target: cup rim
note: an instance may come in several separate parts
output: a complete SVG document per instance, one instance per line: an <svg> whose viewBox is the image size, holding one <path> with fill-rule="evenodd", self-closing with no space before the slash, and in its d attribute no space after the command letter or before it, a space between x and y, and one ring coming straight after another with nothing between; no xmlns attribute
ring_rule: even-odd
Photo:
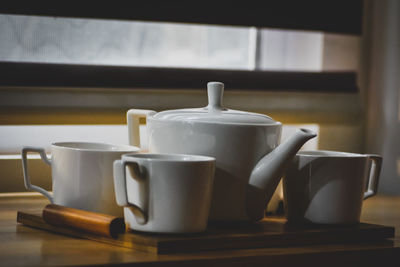
<svg viewBox="0 0 400 267"><path fill-rule="evenodd" d="M126 154L122 155L122 160L137 159L148 161L159 162L215 162L216 160L214 157L198 155L186 154L172 154L152 153L129 153L131 154Z"/></svg>
<svg viewBox="0 0 400 267"><path fill-rule="evenodd" d="M56 142L52 143L52 147L56 147L71 150L79 151L102 152L104 153L109 152L119 152L128 153L137 152L141 149L139 148L134 146L115 144L96 142L83 142L68 141L64 142Z"/></svg>
<svg viewBox="0 0 400 267"><path fill-rule="evenodd" d="M329 158L363 158L367 157L367 155L347 152L338 151L324 150L311 150L307 151L299 151L296 155L296 156L307 157Z"/></svg>

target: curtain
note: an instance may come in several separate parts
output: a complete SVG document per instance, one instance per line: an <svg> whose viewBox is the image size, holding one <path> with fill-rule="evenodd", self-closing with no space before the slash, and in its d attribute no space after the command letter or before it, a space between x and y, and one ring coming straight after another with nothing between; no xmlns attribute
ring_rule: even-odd
<svg viewBox="0 0 400 267"><path fill-rule="evenodd" d="M376 153L383 156L383 163L380 184L380 193L400 195L400 93L400 1L396 0L384 0L382 1L371 1L372 8L369 20L371 24L371 32L369 74L368 99L367 130L367 151L371 153Z"/></svg>

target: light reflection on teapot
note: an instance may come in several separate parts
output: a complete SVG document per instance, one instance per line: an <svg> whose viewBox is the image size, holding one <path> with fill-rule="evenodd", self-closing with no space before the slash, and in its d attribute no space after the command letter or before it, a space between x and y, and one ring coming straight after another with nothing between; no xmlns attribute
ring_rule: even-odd
<svg viewBox="0 0 400 267"><path fill-rule="evenodd" d="M173 110L156 113L155 111L134 109L128 111L127 116L130 144L136 146L140 146L139 123L140 118L147 118L148 145L150 152L157 153L192 154L216 157L216 169L210 215L209 220L218 221L239 221L258 220L264 218L264 211L276 188L287 165L306 141L316 136L315 132L305 129L300 129L284 143L278 146L280 140L282 124L263 114L231 110L223 107L222 103L224 87L223 83L211 82L207 83L209 104L203 108Z"/></svg>

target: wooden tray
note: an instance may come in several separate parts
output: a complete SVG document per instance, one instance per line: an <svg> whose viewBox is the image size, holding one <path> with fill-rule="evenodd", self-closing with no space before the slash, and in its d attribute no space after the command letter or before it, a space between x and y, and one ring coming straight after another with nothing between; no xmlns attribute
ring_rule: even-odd
<svg viewBox="0 0 400 267"><path fill-rule="evenodd" d="M209 250L244 249L318 244L360 242L381 240L394 237L394 227L390 227L363 223L352 226L291 226L282 218L268 218L256 223L211 225L205 233L180 235L143 233L130 231L121 235L116 239L108 238L89 234L66 228L63 228L50 225L43 221L40 213L31 213L19 211L17 215L17 222L21 223L28 226L75 237L88 239L147 252L159 254L193 252Z"/></svg>

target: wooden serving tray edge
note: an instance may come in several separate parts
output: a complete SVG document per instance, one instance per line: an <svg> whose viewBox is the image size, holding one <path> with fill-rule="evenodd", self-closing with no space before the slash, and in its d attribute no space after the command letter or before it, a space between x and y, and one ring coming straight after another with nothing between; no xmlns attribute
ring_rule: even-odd
<svg viewBox="0 0 400 267"><path fill-rule="evenodd" d="M17 211L17 222L27 226L43 230L46 230L54 233L61 234L78 238L91 240L117 246L133 249L139 251L145 252L158 253L157 248L154 244L149 244L143 245L140 243L127 242L124 237L124 234L116 239L104 237L83 232L73 229L55 226L46 223L40 215L36 214L29 213L21 211Z"/></svg>
<svg viewBox="0 0 400 267"><path fill-rule="evenodd" d="M18 211L17 216L17 222L27 226L60 234L104 243L131 249L138 251L159 254L194 252L210 250L247 249L275 247L309 245L339 243L348 243L365 242L377 240L382 240L394 237L394 227L362 223L358 226L354 227L306 228L294 231L278 232L263 232L251 234L247 233L232 233L220 234L206 233L202 235L185 236L173 235L159 235L143 234L131 232L121 235L116 239L99 236L68 228L64 228L47 224L42 218L40 214Z"/></svg>

